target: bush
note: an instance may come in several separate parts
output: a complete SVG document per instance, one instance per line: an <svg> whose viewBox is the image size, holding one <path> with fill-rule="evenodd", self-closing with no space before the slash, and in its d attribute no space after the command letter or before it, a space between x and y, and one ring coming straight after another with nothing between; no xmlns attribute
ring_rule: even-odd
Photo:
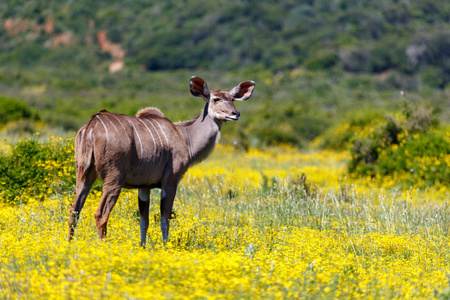
<svg viewBox="0 0 450 300"><path fill-rule="evenodd" d="M369 110L363 109L364 110L353 111L343 118L348 121L345 123L338 123L326 130L315 142L318 147L327 149L340 150L340 151L349 149L357 136L362 137L361 133L370 128L374 128L380 125L378 124L384 121L384 112L380 110L374 109Z"/></svg>
<svg viewBox="0 0 450 300"><path fill-rule="evenodd" d="M344 70L355 73L366 72L370 70L370 53L367 49L363 48L357 48L359 49L354 49L347 51L342 51L339 56L344 69Z"/></svg>
<svg viewBox="0 0 450 300"><path fill-rule="evenodd" d="M422 72L421 76L424 83L432 87L433 88L437 88L441 89L445 88L445 87L447 83L441 69L437 67L430 67L426 69L426 70Z"/></svg>
<svg viewBox="0 0 450 300"><path fill-rule="evenodd" d="M34 139L30 139L18 142L9 153L0 153L0 201L10 204L14 204L25 203L32 199L41 201L54 194L59 194L73 190L75 186L75 171L74 156L73 139L65 140L54 138L47 142L42 143Z"/></svg>
<svg viewBox="0 0 450 300"><path fill-rule="evenodd" d="M403 178L406 184L410 185L414 184L418 186L425 187L437 184L446 185L450 185L450 140L444 131L434 131L421 134L417 134L397 147L390 147L381 153L377 165L377 171L381 176L392 175Z"/></svg>
<svg viewBox="0 0 450 300"><path fill-rule="evenodd" d="M437 130L438 123L433 110L423 105L414 105L406 103L403 109L403 115L389 116L369 130L367 134L358 136L353 139L351 151L352 157L348 165L348 169L351 174L358 176L369 176L380 179L382 182L386 178L392 178L404 185L415 185L419 187L425 187L436 184L450 185L450 137L445 130Z"/></svg>
<svg viewBox="0 0 450 300"><path fill-rule="evenodd" d="M399 135L404 132L404 129L402 128L394 117L389 115L385 117L385 121L379 124L371 131L369 133L367 137L356 138L351 149L352 159L349 164L349 171L352 173L356 173L362 175L374 175L377 171L376 165L382 148L392 145L397 145L399 142Z"/></svg>
<svg viewBox="0 0 450 300"><path fill-rule="evenodd" d="M415 106L410 103L404 103L403 109L403 113L407 118L406 122L405 127L410 133L425 132L431 127L437 127L438 123L438 119L437 119L435 111L431 108L424 105Z"/></svg>
<svg viewBox="0 0 450 300"><path fill-rule="evenodd" d="M321 52L307 60L305 64L307 69L312 70L325 70L331 68L338 62L338 58L334 52L330 51L323 51Z"/></svg>
<svg viewBox="0 0 450 300"><path fill-rule="evenodd" d="M0 125L5 125L10 122L13 121L28 119L38 119L37 115L36 115L30 110L26 104L18 100L4 97L0 97Z"/></svg>

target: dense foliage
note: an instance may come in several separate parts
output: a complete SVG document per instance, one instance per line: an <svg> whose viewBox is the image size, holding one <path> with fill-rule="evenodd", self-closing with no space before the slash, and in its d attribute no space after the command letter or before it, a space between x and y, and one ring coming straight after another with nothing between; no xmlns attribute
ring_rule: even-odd
<svg viewBox="0 0 450 300"><path fill-rule="evenodd" d="M33 114L29 108L26 104L17 100L10 98L0 97L0 119L4 123L6 123L23 119L28 119L33 118Z"/></svg>
<svg viewBox="0 0 450 300"><path fill-rule="evenodd" d="M372 72L379 73L393 69L404 75L414 74L422 70L424 79L428 84L443 88L450 80L450 55L447 50L450 42L450 33L442 23L450 21L450 3L429 0L413 1L304 1L300 3L291 0L275 1L209 1L201 0L179 1L135 1L125 4L121 1L83 1L71 2L63 1L10 1L2 5L0 19L4 25L10 19L12 23L0 29L0 63L15 64L29 67L44 64L60 67L76 66L86 70L96 69L116 55L110 51L100 51L98 34L99 30L106 30L109 41L122 47L126 52L126 62L134 66L143 66L149 70L170 70L184 68L226 70L235 70L243 67L260 68L276 71L303 67L313 70L328 70L335 67L351 72Z"/></svg>
<svg viewBox="0 0 450 300"><path fill-rule="evenodd" d="M447 130L443 131L429 132L422 135L413 135L411 138L403 140L398 147L389 147L382 152L378 160L378 167L377 171L380 176L390 175L396 179L402 179L407 186L428 187L437 184L444 186L450 185L450 137Z"/></svg>
<svg viewBox="0 0 450 300"><path fill-rule="evenodd" d="M42 142L32 139L21 141L14 145L11 151L7 153L0 152L0 202L12 204L27 203L30 198L40 197L43 200L58 193L61 194L74 191L75 185L75 181L73 140L63 140L55 138L47 142Z"/></svg>
<svg viewBox="0 0 450 300"><path fill-rule="evenodd" d="M450 136L446 127L439 129L435 112L424 104L414 105L405 101L402 113L393 115L387 114L383 115L378 112L363 114L331 130L329 134L324 135L322 143L328 147L339 148L350 148L351 158L348 164L348 169L351 174L358 176L368 176L380 182L385 182L391 180L396 184L406 187L427 187L435 185L446 186L450 184L449 178L450 166Z"/></svg>
<svg viewBox="0 0 450 300"><path fill-rule="evenodd" d="M144 106L157 106L173 121L194 118L200 111L202 103L189 98L188 79L193 75L202 76L212 89L228 89L243 80L256 80L256 92L249 103L238 105L243 117L238 124L223 127L226 142L240 143L245 147L288 143L302 148L330 127L352 115L355 109L370 109L391 110L399 108L400 90L404 90L412 101L424 100L441 109L441 119L449 119L446 104L450 92L446 88L449 77L448 31L444 25L449 19L450 5L439 1L306 1L299 3L289 0L276 1L207 1L201 0L156 2L139 0L125 4L120 1L17 1L0 4L0 88L2 96L14 99L34 114L34 118L25 115L6 127L6 134L33 133L37 131L49 134L72 134L95 113L102 109L131 115ZM6 118L0 118L0 130L10 121Z"/></svg>

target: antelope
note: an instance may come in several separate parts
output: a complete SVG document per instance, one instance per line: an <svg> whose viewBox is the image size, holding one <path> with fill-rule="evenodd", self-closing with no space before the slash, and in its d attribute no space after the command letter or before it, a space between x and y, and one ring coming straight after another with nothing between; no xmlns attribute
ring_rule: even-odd
<svg viewBox="0 0 450 300"><path fill-rule="evenodd" d="M138 189L138 201L140 220L141 245L145 247L147 230L149 226L149 213L150 189L161 188L160 221L163 243L167 242L169 231L169 222L178 184L190 166L200 162L209 156L220 139L220 131L223 123L240 119L240 113L234 105L232 101L245 101L252 95L255 85L254 81L243 81L229 91L217 90L209 90L205 81L199 77L193 76L190 80L190 91L193 96L203 98L205 103L202 113L197 117L189 121L173 123L156 108L144 108L137 112L136 117L113 113L103 110L92 116L91 120L78 131L75 141L76 193L70 212L68 241L73 238L76 225L92 185L99 176L103 180L101 201L95 213L97 232L100 239L106 238L108 218L123 188Z"/></svg>

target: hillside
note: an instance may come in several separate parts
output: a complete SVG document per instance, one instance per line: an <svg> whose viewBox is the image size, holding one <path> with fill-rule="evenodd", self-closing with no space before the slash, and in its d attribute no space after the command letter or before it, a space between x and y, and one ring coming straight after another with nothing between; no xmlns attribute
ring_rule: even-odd
<svg viewBox="0 0 450 300"><path fill-rule="evenodd" d="M450 55L447 50L450 42L449 38L450 4L440 1L423 0L419 1L304 1L303 5L290 0L276 1L207 1L201 0L179 1L140 1L129 2L124 8L122 1L95 2L89 1L60 1L56 4L52 1L10 1L1 11L1 61L26 66L63 63L89 69L101 66L101 62L126 60L131 66L154 70L169 70L183 68L199 68L229 70L257 65L273 71L303 67L311 69L326 69L337 66L351 72L382 72L393 69L406 73L415 73L431 65L446 78L433 83L442 87L449 81Z"/></svg>
<svg viewBox="0 0 450 300"><path fill-rule="evenodd" d="M278 132L268 142L301 143L312 139L354 109L398 109L399 90L408 91L408 100L427 101L442 110L447 104L450 75L450 3L429 0L415 1L303 1L302 5L290 0L275 1L207 1L201 0L179 1L133 1L124 5L122 1L43 1L8 1L0 6L0 95L24 102L33 110L39 109L38 119L51 126L73 131L86 121L87 115L103 108L119 110L124 113L132 113L148 103L170 109L178 104L179 111L165 113L170 117L183 119L192 117L200 109L194 104L184 104L182 99L188 97L187 80L194 73L202 76L218 88L232 87L237 81L250 79L257 80L258 105L242 109L258 113L258 127L246 129L242 132L234 132L234 136L254 136L259 140L264 139L268 128ZM164 101L167 97L175 100L170 103ZM15 132L22 129L16 124Z"/></svg>

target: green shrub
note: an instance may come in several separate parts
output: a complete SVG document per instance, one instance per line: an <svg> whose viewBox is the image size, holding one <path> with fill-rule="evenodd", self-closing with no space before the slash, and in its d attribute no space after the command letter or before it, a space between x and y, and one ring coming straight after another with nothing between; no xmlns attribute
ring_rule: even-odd
<svg viewBox="0 0 450 300"><path fill-rule="evenodd" d="M421 134L417 134L413 137L397 147L391 147L381 154L377 165L377 171L381 176L388 175L403 175L407 174L409 176L403 176L406 184L410 185L414 184L423 187L431 186L435 184L450 185L450 141L444 131L433 131Z"/></svg>
<svg viewBox="0 0 450 300"><path fill-rule="evenodd" d="M37 115L32 112L25 103L15 99L7 98L0 96L0 126L8 123L12 121L27 119L38 119Z"/></svg>
<svg viewBox="0 0 450 300"><path fill-rule="evenodd" d="M352 159L349 164L349 171L352 173L356 173L360 175L374 175L377 171L376 165L381 151L384 147L388 147L392 145L397 145L399 142L399 135L404 132L404 130L393 116L387 115L384 122L378 123L376 127L370 131L367 137L361 137L355 138L351 149Z"/></svg>
<svg viewBox="0 0 450 300"><path fill-rule="evenodd" d="M379 123L384 122L384 112L380 110L374 109L369 110L365 109L361 110L353 111L347 115L344 118L347 122L336 124L325 131L315 142L318 147L322 148L338 150L346 150L350 148L355 139L363 130L365 128L377 127Z"/></svg>
<svg viewBox="0 0 450 300"><path fill-rule="evenodd" d="M433 88L438 88L443 89L446 85L447 83L444 78L444 75L439 67L430 67L426 69L426 70L422 72L421 76L424 83L432 87Z"/></svg>
<svg viewBox="0 0 450 300"><path fill-rule="evenodd" d="M424 105L420 105L416 106L409 103L404 103L403 108L403 114L406 116L407 120L405 127L410 133L425 132L431 127L436 127L438 124L438 120L436 116L435 111L431 108Z"/></svg>
<svg viewBox="0 0 450 300"><path fill-rule="evenodd" d="M47 142L40 142L34 139L23 140L14 145L9 153L0 153L0 201L12 204L25 203L32 199L42 201L56 193L60 194L66 192L73 191L75 184L75 172L73 139L64 140L54 138Z"/></svg>
<svg viewBox="0 0 450 300"><path fill-rule="evenodd" d="M338 62L338 58L336 54L334 52L330 51L323 51L307 60L305 64L306 68L310 70L323 70L331 68Z"/></svg>
<svg viewBox="0 0 450 300"><path fill-rule="evenodd" d="M365 136L354 137L351 149L352 157L348 165L349 172L357 176L371 176L383 180L386 176L395 179L401 184L409 186L414 184L419 187L425 187L436 184L450 185L450 137L445 130L433 129L438 126L437 119L432 109L424 105L413 105L407 102L404 106L402 115L384 117L384 121L371 128Z"/></svg>

